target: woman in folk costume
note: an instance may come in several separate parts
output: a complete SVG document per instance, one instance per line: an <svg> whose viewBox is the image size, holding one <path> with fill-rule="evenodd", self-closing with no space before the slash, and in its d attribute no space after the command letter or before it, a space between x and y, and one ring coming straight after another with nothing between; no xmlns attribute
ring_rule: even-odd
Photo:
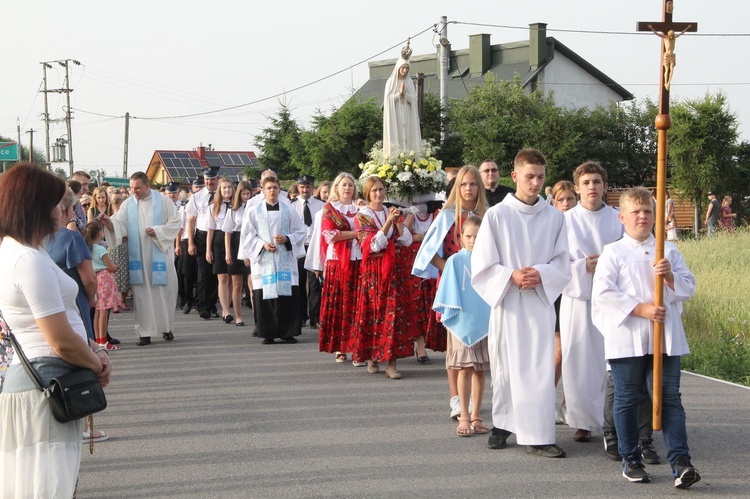
<svg viewBox="0 0 750 499"><path fill-rule="evenodd" d="M425 236L436 216L436 211L430 210L430 204L420 204L411 207L404 221L405 225L412 234L412 244L401 249L398 254L397 263L397 271L405 275L405 285L400 290L407 311L398 318L401 323L401 331L407 331L416 337L416 350L415 354L418 363L423 364L430 360L426 352L426 337L429 330L431 339L445 336L444 329L436 319L432 307L435 296L437 282L433 279L424 279L411 273L418 251Z"/></svg>
<svg viewBox="0 0 750 499"><path fill-rule="evenodd" d="M287 343L296 343L301 331L297 263L297 258L304 254L303 244L307 228L297 214L285 203L279 203L280 190L278 180L274 177L268 177L263 180L263 193L266 200L247 209L243 220L238 258L242 258L253 267L252 279L255 310L259 338L263 338L263 344L273 344L276 337Z"/></svg>
<svg viewBox="0 0 750 499"><path fill-rule="evenodd" d="M230 301L232 296L227 263L226 261L225 236L223 229L225 219L231 211L231 204L234 188L231 181L225 178L219 182L213 204L209 206L210 214L207 223L206 261L213 265L213 271L218 280L218 291L219 301L222 308L222 318L226 324L230 324L234 319L230 314Z"/></svg>
<svg viewBox="0 0 750 499"><path fill-rule="evenodd" d="M412 52L407 41L407 46L402 49L400 57L386 83L384 95L384 122L383 149L385 154L393 156L403 151L417 150L421 149L421 136L416 91L413 81L408 75L410 67L409 59Z"/></svg>
<svg viewBox="0 0 750 499"><path fill-rule="evenodd" d="M321 298L319 334L319 351L336 354L336 362L346 362L348 343L352 331L354 315L357 307L359 270L362 253L355 233L355 219L358 209L355 203L356 195L356 181L350 173L341 173L334 180L328 200L322 211L321 230L320 257L323 262L324 278Z"/></svg>
<svg viewBox="0 0 750 499"><path fill-rule="evenodd" d="M483 216L487 209L487 205L480 173L474 166L464 166L458 173L443 210L438 214L423 240L412 270L413 274L425 279L437 279L448 258L461 249L460 237L462 224L469 215ZM458 392L458 370L447 370L450 395L450 417L457 418L460 413L460 404ZM445 329L441 324L442 334L436 335L432 327L428 328L426 340L427 348L445 352L447 337Z"/></svg>
<svg viewBox="0 0 750 499"><path fill-rule="evenodd" d="M399 209L394 207L389 210L383 205L386 195L384 183L378 176L371 176L364 182L363 195L369 204L357 213L355 225L363 253L359 281L359 300L357 304L353 332L350 343L354 361L367 361L370 374L379 372L378 362L388 362L386 377L398 380L402 375L397 371L396 362L398 358L412 356L414 351L413 338L397 328L397 315L404 312L403 305L397 301L399 287L403 287L404 275L398 275L394 270L397 246L408 246L412 243L411 233L404 227Z"/></svg>
<svg viewBox="0 0 750 499"><path fill-rule="evenodd" d="M252 196L253 189L250 181L240 181L236 188L232 208L225 217L222 228L225 235L225 261L227 265L228 273L231 277L231 299L235 312L235 325L241 327L245 325L242 316L242 293L245 280L250 276L249 267L245 265L244 260L238 258L242 223L247 202Z"/></svg>
<svg viewBox="0 0 750 499"><path fill-rule="evenodd" d="M447 344L446 369L458 371L458 385L461 410L457 435L462 437L489 433L481 417L482 400L485 387L485 373L489 368L488 336L489 330L490 307L475 291L467 277L471 275L471 254L481 221L479 217L467 217L461 228L461 237L463 249L449 258L446 263L435 298L434 309L440 313L442 322L449 331ZM469 409L469 400L473 401L473 407Z"/></svg>

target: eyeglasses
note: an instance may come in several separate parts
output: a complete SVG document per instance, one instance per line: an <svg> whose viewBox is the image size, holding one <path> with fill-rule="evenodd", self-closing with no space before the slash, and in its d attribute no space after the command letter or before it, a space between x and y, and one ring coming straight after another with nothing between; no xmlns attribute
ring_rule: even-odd
<svg viewBox="0 0 750 499"><path fill-rule="evenodd" d="M488 173L495 173L499 172L499 169L497 168L490 168L492 169L487 169L480 172L481 173L485 174Z"/></svg>
<svg viewBox="0 0 750 499"><path fill-rule="evenodd" d="M82 207L90 207L90 203L82 203Z"/></svg>

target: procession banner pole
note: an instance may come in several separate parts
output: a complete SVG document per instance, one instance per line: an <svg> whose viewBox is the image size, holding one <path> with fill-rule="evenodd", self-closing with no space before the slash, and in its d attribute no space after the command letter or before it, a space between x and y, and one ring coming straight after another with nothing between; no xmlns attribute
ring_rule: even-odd
<svg viewBox="0 0 750 499"><path fill-rule="evenodd" d="M676 62L675 47L675 40L684 33L697 31L697 23L675 23L672 19L674 8L674 0L663 0L663 22L638 22L637 31L651 31L662 39L660 65L660 87L659 110L655 120L655 126L657 130L656 204L655 239L655 264L664 258L666 194L667 163L668 151L668 131L671 126L671 118L669 112L669 90ZM652 426L654 430L661 430L662 408L662 385L664 333L663 323L653 322L654 333L653 358ZM655 276L654 305L664 307L664 276Z"/></svg>

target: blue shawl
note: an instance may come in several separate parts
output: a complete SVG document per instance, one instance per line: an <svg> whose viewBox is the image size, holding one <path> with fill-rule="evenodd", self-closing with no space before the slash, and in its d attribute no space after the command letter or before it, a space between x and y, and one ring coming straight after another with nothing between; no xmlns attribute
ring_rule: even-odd
<svg viewBox="0 0 750 499"><path fill-rule="evenodd" d="M143 263L141 259L141 251L140 242L141 232L138 221L139 220L138 203L135 196L130 196L127 202L129 203L127 221L130 284L140 285L144 284ZM167 285L167 276L166 255L153 241L150 285ZM151 195L153 210L153 217L152 226L164 225L163 204L159 194L152 190Z"/></svg>

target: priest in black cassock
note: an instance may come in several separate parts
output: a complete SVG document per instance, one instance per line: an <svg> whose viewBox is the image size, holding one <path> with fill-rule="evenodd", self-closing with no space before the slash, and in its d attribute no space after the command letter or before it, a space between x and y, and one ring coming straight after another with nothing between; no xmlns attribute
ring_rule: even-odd
<svg viewBox="0 0 750 499"><path fill-rule="evenodd" d="M480 164L479 169L485 190L486 199L490 207L500 203L504 199L507 194L512 194L516 191L509 187L503 185L499 185L499 169L497 164L491 159L486 159Z"/></svg>
<svg viewBox="0 0 750 499"><path fill-rule="evenodd" d="M302 220L288 203L279 203L280 186L276 177L268 177L263 180L262 187L265 201L246 209L242 227L238 257L246 260L246 264L252 267L253 297L259 338L263 338L263 344L273 344L277 337L288 343L296 343L301 330L297 259L305 255L303 244L307 233L307 228Z"/></svg>

